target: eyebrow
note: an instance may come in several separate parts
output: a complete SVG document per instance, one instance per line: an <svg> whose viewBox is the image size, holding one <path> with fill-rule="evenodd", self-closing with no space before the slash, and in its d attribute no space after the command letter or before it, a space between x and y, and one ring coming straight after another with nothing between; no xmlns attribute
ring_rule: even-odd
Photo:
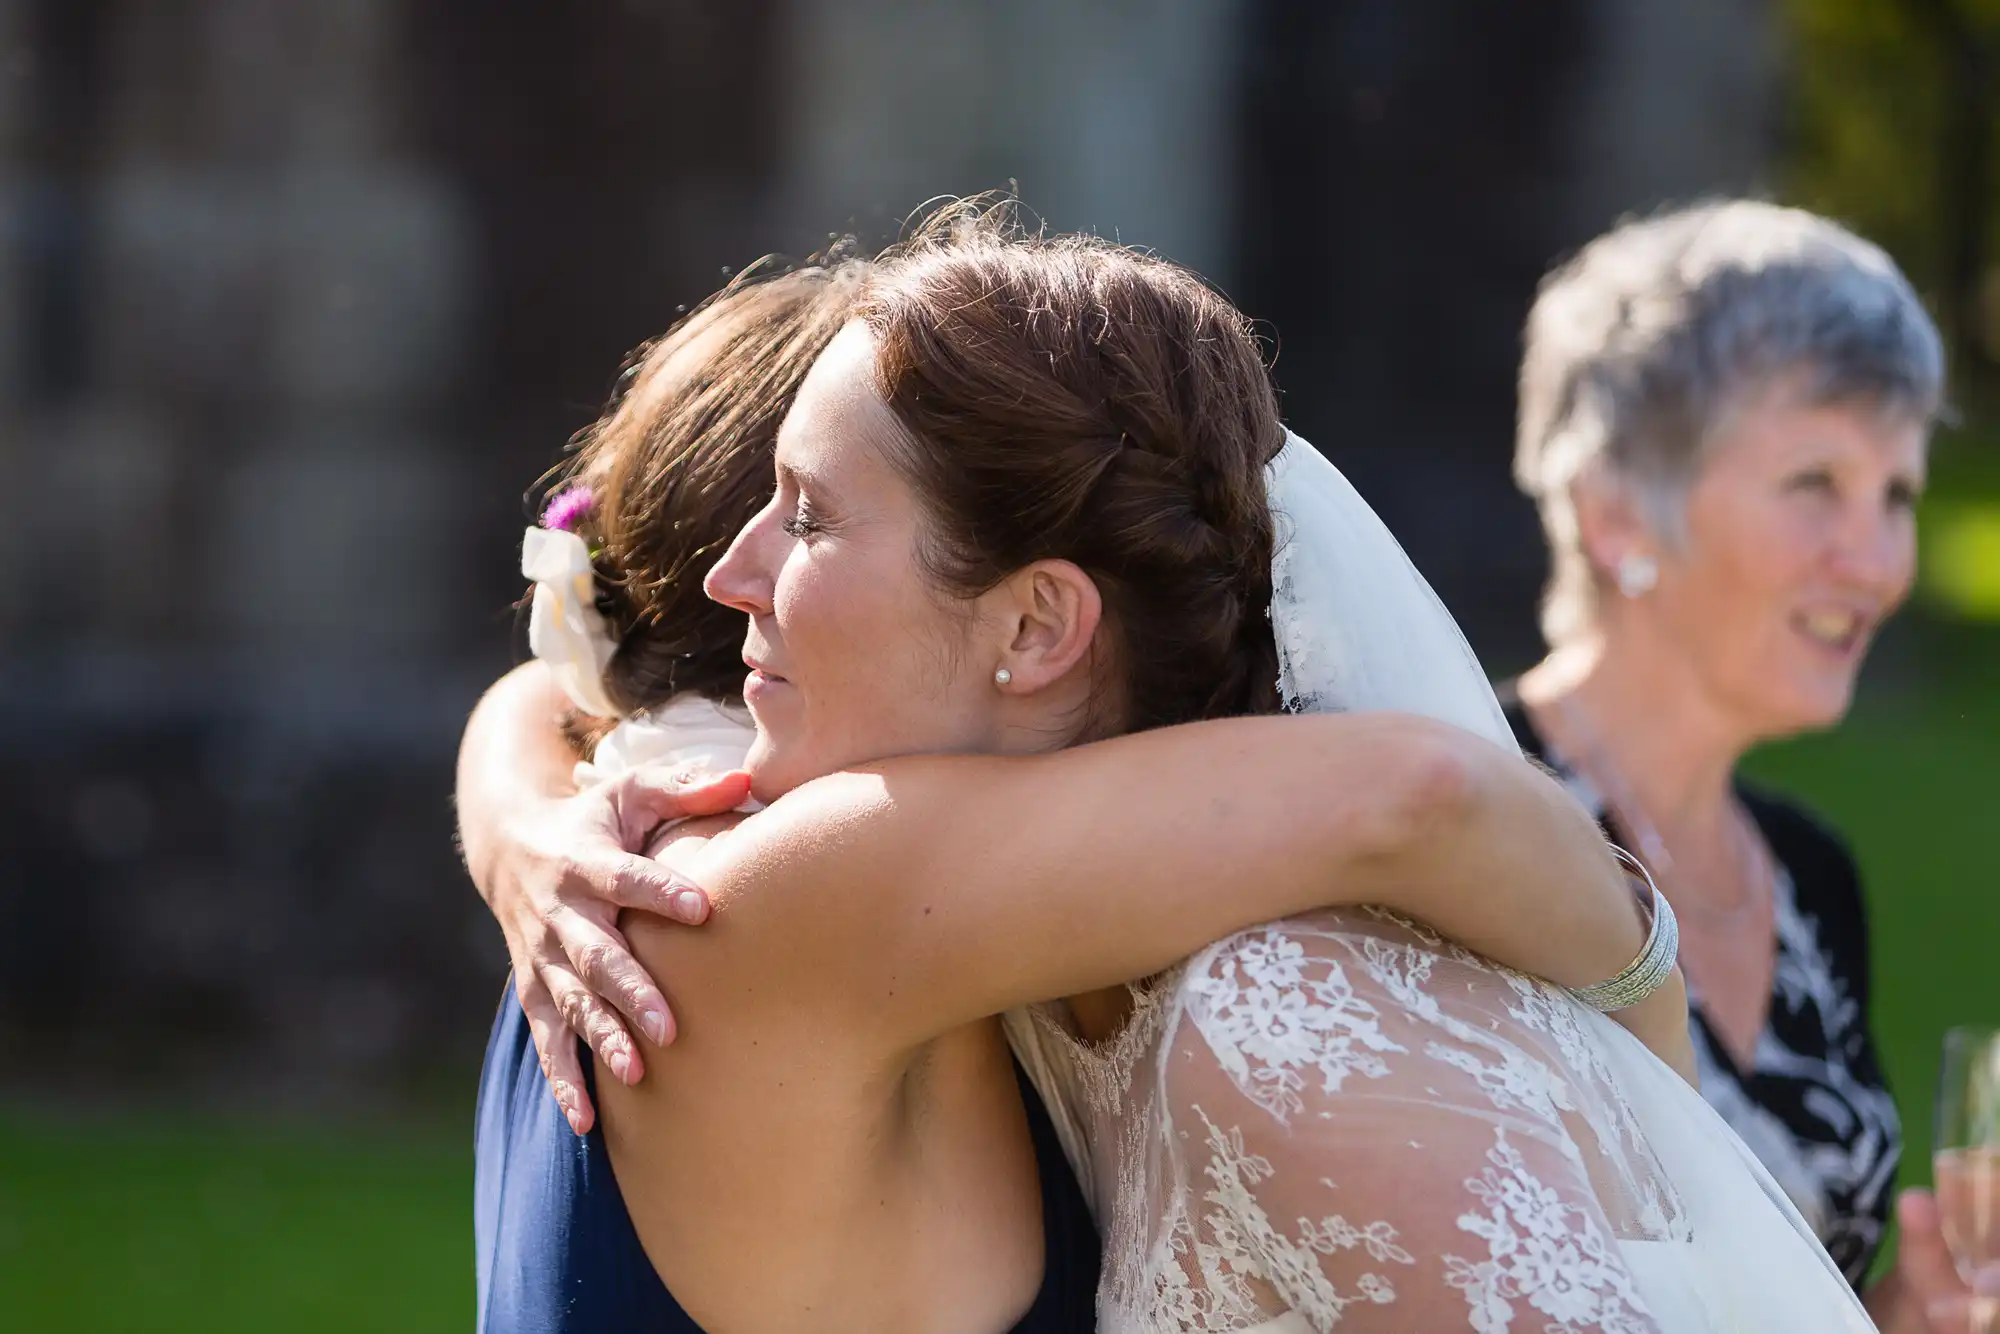
<svg viewBox="0 0 2000 1334"><path fill-rule="evenodd" d="M773 461L775 470L781 480L788 479L799 485L812 490L826 499L837 494L837 488L830 484L823 473L808 466L795 466L776 456Z"/></svg>

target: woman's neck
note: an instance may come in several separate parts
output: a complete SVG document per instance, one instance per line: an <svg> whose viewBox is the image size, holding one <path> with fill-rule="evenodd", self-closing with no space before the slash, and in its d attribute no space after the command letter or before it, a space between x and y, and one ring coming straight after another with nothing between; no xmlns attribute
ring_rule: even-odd
<svg viewBox="0 0 2000 1334"><path fill-rule="evenodd" d="M1709 694L1686 658L1656 636L1645 636L1636 629L1605 634L1556 650L1521 678L1520 697L1534 713L1537 726L1555 748L1600 784L1610 781L1622 786L1621 801L1632 804L1672 843L1683 839L1704 843L1727 836L1732 776L1738 762L1753 740L1736 718Z"/></svg>

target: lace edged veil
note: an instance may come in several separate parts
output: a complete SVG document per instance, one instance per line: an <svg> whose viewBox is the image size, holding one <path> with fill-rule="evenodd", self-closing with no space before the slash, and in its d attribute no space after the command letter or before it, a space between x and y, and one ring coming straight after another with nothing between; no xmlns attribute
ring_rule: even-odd
<svg viewBox="0 0 2000 1334"><path fill-rule="evenodd" d="M1288 431L1286 444L1268 470L1268 489L1278 540L1273 566L1272 624L1281 668L1280 685L1287 708L1295 712L1396 711L1427 716L1458 726L1517 754L1519 748L1484 672L1458 626L1380 518L1332 463L1304 440Z"/></svg>

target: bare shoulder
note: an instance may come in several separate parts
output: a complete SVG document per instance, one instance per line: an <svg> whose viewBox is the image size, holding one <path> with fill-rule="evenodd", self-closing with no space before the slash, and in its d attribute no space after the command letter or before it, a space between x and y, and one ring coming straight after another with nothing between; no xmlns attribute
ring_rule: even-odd
<svg viewBox="0 0 2000 1334"><path fill-rule="evenodd" d="M759 931L776 931L811 907L811 891L877 870L875 852L886 842L884 823L874 818L910 798L892 792L884 776L863 772L841 772L809 782L752 815L738 813L683 822L666 831L648 850L649 855L702 884L720 915L754 921Z"/></svg>
<svg viewBox="0 0 2000 1334"><path fill-rule="evenodd" d="M684 821L663 832L647 849L648 855L686 875L707 892L714 908L708 922L693 929L645 912L627 910L619 920L637 958L660 984L681 1023L682 1041L690 1048L726 1034L777 1038L783 1031L817 1041L865 1042L866 1025L837 1021L832 1003L801 1004L824 980L830 960L851 953L843 933L863 931L840 891L871 859L825 855L855 838L880 782L863 775L835 775L835 781L820 780L752 815L735 814Z"/></svg>

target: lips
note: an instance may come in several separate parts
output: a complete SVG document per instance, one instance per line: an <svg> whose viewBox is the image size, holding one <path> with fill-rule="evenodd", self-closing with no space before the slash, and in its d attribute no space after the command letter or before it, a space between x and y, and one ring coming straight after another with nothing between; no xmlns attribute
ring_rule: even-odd
<svg viewBox="0 0 2000 1334"><path fill-rule="evenodd" d="M745 703L755 706L760 699L768 699L775 690L789 684L785 678L746 653L743 658L747 671L742 690Z"/></svg>

